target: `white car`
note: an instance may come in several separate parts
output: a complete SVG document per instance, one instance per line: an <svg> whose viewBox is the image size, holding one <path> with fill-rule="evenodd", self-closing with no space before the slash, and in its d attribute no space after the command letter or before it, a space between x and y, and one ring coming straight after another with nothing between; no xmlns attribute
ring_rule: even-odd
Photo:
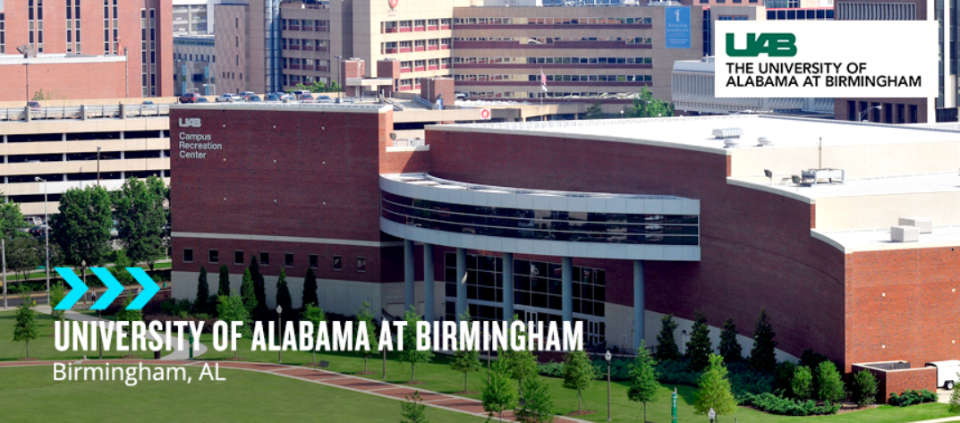
<svg viewBox="0 0 960 423"><path fill-rule="evenodd" d="M296 103L297 101L296 97L294 95L290 94L285 94L281 97L281 101L284 103Z"/></svg>
<svg viewBox="0 0 960 423"><path fill-rule="evenodd" d="M235 101L232 94L222 94L216 98L216 102L231 102Z"/></svg>

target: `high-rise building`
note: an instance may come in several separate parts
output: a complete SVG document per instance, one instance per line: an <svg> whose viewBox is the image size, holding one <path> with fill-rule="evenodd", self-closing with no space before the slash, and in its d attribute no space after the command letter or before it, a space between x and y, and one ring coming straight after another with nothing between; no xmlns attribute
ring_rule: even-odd
<svg viewBox="0 0 960 423"><path fill-rule="evenodd" d="M173 34L176 36L192 36L214 34L215 24L213 11L214 5L220 2L220 0L173 0Z"/></svg>
<svg viewBox="0 0 960 423"><path fill-rule="evenodd" d="M168 96L173 94L171 18L171 0L120 1L116 0L91 1L67 0L27 0L14 2L0 2L0 82L0 101L40 99L114 98Z"/></svg>

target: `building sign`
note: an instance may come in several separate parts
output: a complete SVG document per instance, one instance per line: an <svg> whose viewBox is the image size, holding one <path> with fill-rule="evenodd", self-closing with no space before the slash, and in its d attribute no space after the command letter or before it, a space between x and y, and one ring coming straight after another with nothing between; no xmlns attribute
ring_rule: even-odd
<svg viewBox="0 0 960 423"><path fill-rule="evenodd" d="M222 150L223 146L219 143L212 142L212 134L197 134L180 132L178 136L179 142L179 157L185 159L205 159L207 155L207 150ZM180 128L200 128L202 124L201 118L181 118L177 120Z"/></svg>
<svg viewBox="0 0 960 423"><path fill-rule="evenodd" d="M398 3L399 0L388 0L388 3L391 9L395 9L397 7Z"/></svg>
<svg viewBox="0 0 960 423"><path fill-rule="evenodd" d="M490 109L481 109L480 114L481 119L484 120L490 120L491 118L491 113Z"/></svg>
<svg viewBox="0 0 960 423"><path fill-rule="evenodd" d="M807 98L840 97L873 98L936 97L938 93L938 35L936 21L716 21L715 96L721 98ZM911 34L903 37L887 37L883 34Z"/></svg>
<svg viewBox="0 0 960 423"><path fill-rule="evenodd" d="M670 49L691 49L691 36L690 13L689 7L665 7L665 48Z"/></svg>

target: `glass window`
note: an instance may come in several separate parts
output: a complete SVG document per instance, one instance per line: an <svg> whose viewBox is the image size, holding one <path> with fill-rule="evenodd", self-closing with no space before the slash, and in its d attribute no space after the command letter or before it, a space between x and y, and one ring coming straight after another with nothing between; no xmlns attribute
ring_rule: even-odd
<svg viewBox="0 0 960 423"><path fill-rule="evenodd" d="M366 271L366 261L364 257L357 257L356 262L356 268L358 273L361 273Z"/></svg>
<svg viewBox="0 0 960 423"><path fill-rule="evenodd" d="M292 253L285 253L284 258L284 266L287 267L293 267L294 265L294 254Z"/></svg>
<svg viewBox="0 0 960 423"><path fill-rule="evenodd" d="M318 269L319 259L318 255L314 254L310 254L309 257L309 267L314 269Z"/></svg>
<svg viewBox="0 0 960 423"><path fill-rule="evenodd" d="M209 263L213 264L217 264L219 261L219 254L217 249L210 249L208 253Z"/></svg>
<svg viewBox="0 0 960 423"><path fill-rule="evenodd" d="M237 250L236 252L235 250L234 264L239 265L244 265L245 263L244 256L244 252L241 250Z"/></svg>
<svg viewBox="0 0 960 423"><path fill-rule="evenodd" d="M183 251L183 261L188 263L193 262L193 249L191 248L184 248Z"/></svg>
<svg viewBox="0 0 960 423"><path fill-rule="evenodd" d="M332 266L334 271L342 271L342 257L337 255L334 255L332 259Z"/></svg>
<svg viewBox="0 0 960 423"><path fill-rule="evenodd" d="M263 266L268 266L269 264L269 253L267 252L261 252L259 253L260 259L260 265Z"/></svg>

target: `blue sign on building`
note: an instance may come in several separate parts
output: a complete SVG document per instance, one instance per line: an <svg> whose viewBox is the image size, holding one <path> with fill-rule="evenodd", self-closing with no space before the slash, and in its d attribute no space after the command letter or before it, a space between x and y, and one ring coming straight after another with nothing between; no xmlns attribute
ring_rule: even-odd
<svg viewBox="0 0 960 423"><path fill-rule="evenodd" d="M665 7L665 48L670 49L687 49L691 48L691 35L690 12L689 7Z"/></svg>

